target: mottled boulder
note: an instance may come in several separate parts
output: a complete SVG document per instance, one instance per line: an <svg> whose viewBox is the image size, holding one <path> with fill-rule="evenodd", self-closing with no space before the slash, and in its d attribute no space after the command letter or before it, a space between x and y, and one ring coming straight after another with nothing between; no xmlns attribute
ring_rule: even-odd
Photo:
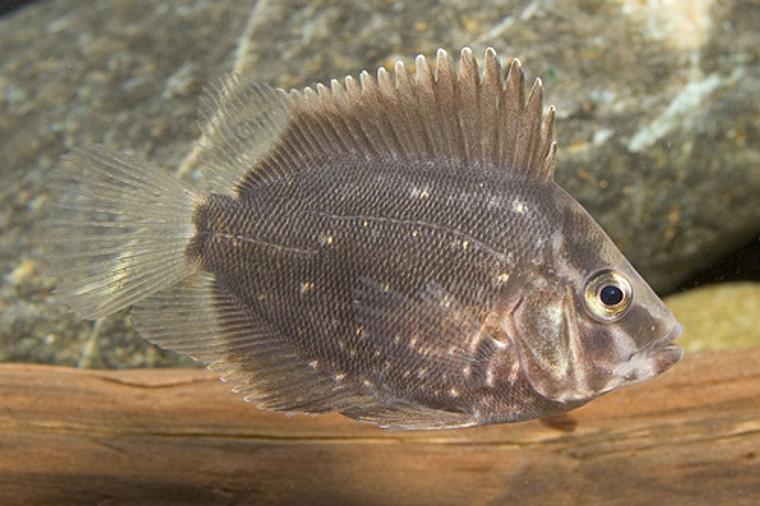
<svg viewBox="0 0 760 506"><path fill-rule="evenodd" d="M0 19L0 246L4 254L0 258L0 359L62 363L85 366L132 366L181 363L133 338L123 314L91 325L70 315L47 294L54 282L45 276L35 229L46 200L45 173L68 148L87 143L102 143L146 157L158 166L192 176L192 148L197 135L195 105L201 87L216 75L237 72L283 87L298 87L404 59L411 64L416 53L431 55L439 45L455 51L467 44L481 57L486 46L521 59L527 74L544 78L547 102L556 104L559 151L558 181L587 206L656 289L665 290L760 232L760 20L760 4L734 1L605 2L585 0L481 2L476 8L458 1L376 2L328 1L198 1L154 2L50 0L29 5Z"/></svg>

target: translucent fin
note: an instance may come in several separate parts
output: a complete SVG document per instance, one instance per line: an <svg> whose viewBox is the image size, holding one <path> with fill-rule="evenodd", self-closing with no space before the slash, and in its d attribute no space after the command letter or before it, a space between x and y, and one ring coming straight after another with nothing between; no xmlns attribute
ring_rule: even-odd
<svg viewBox="0 0 760 506"><path fill-rule="evenodd" d="M312 366L310 357L301 356L286 338L207 275L198 273L151 297L135 307L132 314L136 329L147 339L160 347L188 355L207 364L210 369L221 374L224 381L232 384L234 392L245 394L244 398L262 408L288 412L317 413L336 411L366 404L372 398L357 393Z"/></svg>
<svg viewBox="0 0 760 506"><path fill-rule="evenodd" d="M370 423L386 429L397 430L439 430L470 427L479 424L473 415L464 412L446 411L419 406L403 405L388 405L377 404L370 406L364 406L359 409L349 409L341 413L364 423Z"/></svg>
<svg viewBox="0 0 760 506"><path fill-rule="evenodd" d="M238 75L231 75L212 81L203 91L199 104L199 123L203 134L199 142L195 163L200 169L202 176L201 186L216 193L229 194L241 178L257 165L272 147L283 131L287 122L289 97L285 92L260 83L248 81Z"/></svg>
<svg viewBox="0 0 760 506"><path fill-rule="evenodd" d="M398 377L398 371L415 371L414 375L404 380L403 389L414 398L425 398L434 404L450 401L449 392L452 388L465 388L470 375L477 377L481 369L487 366L494 342L470 313L437 284L431 282L417 298L411 298L367 278L361 278L362 286L354 292L354 313L369 341L385 358L393 363L393 367L388 369L390 376L386 377L381 369L372 379L379 384L386 384ZM448 409L437 409L423 403L416 404L380 399L377 403L343 412L348 416L388 428L403 429L438 429L470 426L477 424L474 414L453 405Z"/></svg>
<svg viewBox="0 0 760 506"><path fill-rule="evenodd" d="M216 331L216 315L214 309L214 300L211 288L213 281L208 275L200 272L180 281L169 288L155 294L136 305L131 312L134 327L146 339L162 348L186 355L206 364L222 359L225 355L225 340Z"/></svg>
<svg viewBox="0 0 760 506"><path fill-rule="evenodd" d="M87 318L99 318L135 303L187 276L194 268L185 261L184 250L194 233L193 210L199 198L183 186L179 180L136 159L101 146L93 146L76 150L64 156L61 163L50 175L50 192L52 200L44 226L46 255L60 281L57 292L72 310Z"/></svg>
<svg viewBox="0 0 760 506"><path fill-rule="evenodd" d="M250 170L238 186L240 192L252 188L267 175L284 173L307 166L307 162L336 160L348 156L369 159L387 158L396 160L425 161L456 158L473 170L512 171L543 181L549 181L553 177L556 149L552 136L554 115L552 107L544 116L541 83L537 78L529 95L525 96L525 79L518 60L513 61L505 78L496 53L491 49L487 50L481 72L469 48L464 48L457 67L445 50L438 50L435 75L423 56L417 56L414 74L409 73L402 62L396 63L392 74L381 67L374 78L367 72L361 72L358 82L349 76L342 82L332 80L330 88L320 85L300 91L292 90L287 104L281 96L275 97L278 107L286 103L288 119L278 115L272 131L264 135L269 150L263 158L245 157L245 151L238 150L229 156L234 160L243 155ZM251 101L252 108L262 109L260 96ZM222 99L220 109L230 108ZM275 139L274 128L282 126Z"/></svg>
<svg viewBox="0 0 760 506"><path fill-rule="evenodd" d="M419 295L419 300L411 299L398 292L367 278L361 278L362 286L354 292L354 311L356 320L360 323L375 347L381 350L386 357L399 361L400 370L416 370L434 363L434 370L443 374L452 368L460 372L464 365L471 365L485 358L478 356L478 346L471 346L473 340L481 339L481 326L464 308L437 284L429 283L424 292ZM437 382L441 379L431 375L430 381Z"/></svg>
<svg viewBox="0 0 760 506"><path fill-rule="evenodd" d="M132 312L135 328L147 339L160 347L188 355L208 365L211 370L220 373L224 381L230 383L234 392L243 394L245 399L261 408L296 413L313 413L339 412L360 421L394 429L440 429L476 425L473 415L462 412L450 412L401 403L374 392L363 392L353 381L337 382L335 378L321 372L308 357L302 357L288 344L288 340L222 288L209 275L199 272L154 295L135 306Z"/></svg>

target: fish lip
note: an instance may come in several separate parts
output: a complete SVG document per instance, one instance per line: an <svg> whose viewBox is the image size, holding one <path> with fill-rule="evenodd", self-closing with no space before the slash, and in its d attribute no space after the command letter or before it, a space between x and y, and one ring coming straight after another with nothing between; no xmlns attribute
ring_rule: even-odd
<svg viewBox="0 0 760 506"><path fill-rule="evenodd" d="M684 350L680 345L672 343L681 335L681 326L676 321L665 336L652 342L648 345L631 354L626 361L622 363L613 371L612 378L600 391L598 395L611 391L623 386L628 386L652 379L669 369L681 360Z"/></svg>
<svg viewBox="0 0 760 506"><path fill-rule="evenodd" d="M659 374L669 369L676 364L683 358L684 350L682 346L675 344L672 344L665 346L650 356L655 360L655 364L656 373Z"/></svg>
<svg viewBox="0 0 760 506"><path fill-rule="evenodd" d="M647 346L644 350L650 352L656 352L671 345L681 347L672 343L682 334L682 328L679 322L675 322L673 326L670 330L665 336L660 339L654 341Z"/></svg>
<svg viewBox="0 0 760 506"><path fill-rule="evenodd" d="M683 347L673 342L681 335L682 329L681 325L676 321L672 328L664 337L653 342L648 346L633 355L644 355L654 362L655 375L662 373L676 364L682 359L684 352Z"/></svg>

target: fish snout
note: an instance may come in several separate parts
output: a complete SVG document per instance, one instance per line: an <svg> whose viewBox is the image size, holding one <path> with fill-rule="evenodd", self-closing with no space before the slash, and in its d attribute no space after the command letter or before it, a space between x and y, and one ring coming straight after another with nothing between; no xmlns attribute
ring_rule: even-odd
<svg viewBox="0 0 760 506"><path fill-rule="evenodd" d="M679 362L682 358L684 353L683 347L677 344L673 343L681 334L682 328L678 322L674 322L673 326L666 336L661 339L654 341L651 345L647 347L646 352L653 362L654 375L660 374Z"/></svg>

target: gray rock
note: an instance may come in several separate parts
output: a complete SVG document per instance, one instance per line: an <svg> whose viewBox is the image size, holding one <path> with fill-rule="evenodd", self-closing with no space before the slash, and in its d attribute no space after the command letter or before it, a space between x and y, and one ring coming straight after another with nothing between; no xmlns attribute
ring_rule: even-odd
<svg viewBox="0 0 760 506"><path fill-rule="evenodd" d="M93 324L76 319L49 295L55 281L45 274L36 228L47 198L45 174L69 147L99 142L143 156L159 167L191 174L193 141L197 138L195 105L202 86L216 76L234 71L283 87L298 87L391 63L399 57L411 64L417 52L431 56L439 45L454 51L469 44L478 56L490 45L503 57L520 57L529 76L543 77L547 102L558 106L557 135L560 146L557 180L588 207L657 290L666 290L728 250L760 233L760 31L760 4L737 1L603 2L596 0L486 1L473 8L471 2L422 0L413 2L293 1L190 1L159 2L46 0L0 18L0 251L0 360L35 361L107 368L190 363L157 351L134 337L124 313Z"/></svg>

